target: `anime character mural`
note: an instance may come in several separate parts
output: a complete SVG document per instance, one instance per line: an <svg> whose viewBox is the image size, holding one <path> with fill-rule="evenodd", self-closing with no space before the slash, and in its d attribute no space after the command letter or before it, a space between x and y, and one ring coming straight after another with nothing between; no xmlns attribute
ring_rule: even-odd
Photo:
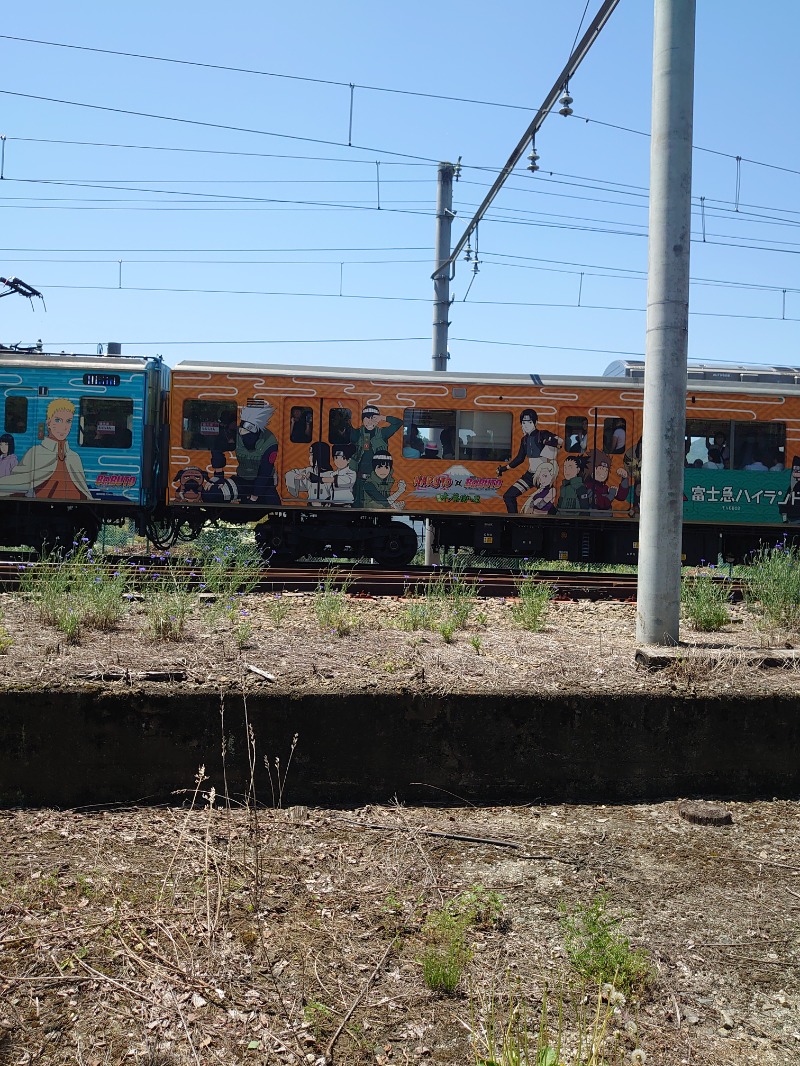
<svg viewBox="0 0 800 1066"><path fill-rule="evenodd" d="M399 480L393 493L394 479L392 472L393 460L387 449L373 453L372 462L372 471L370 475L362 484L362 498L364 507L372 509L386 509L390 508L403 509L404 503L398 503L399 496L405 491L406 485L405 481Z"/></svg>
<svg viewBox="0 0 800 1066"><path fill-rule="evenodd" d="M356 472L350 467L350 462L355 453L355 444L338 444L332 446L332 469L322 474L321 478L324 483L329 486L330 494L330 505L334 507L352 507L354 503L354 488L357 478Z"/></svg>
<svg viewBox="0 0 800 1066"><path fill-rule="evenodd" d="M557 508L559 512L587 514L591 506L591 492L586 484L584 476L586 457L581 455L567 455L563 462L563 477L557 502Z"/></svg>
<svg viewBox="0 0 800 1066"><path fill-rule="evenodd" d="M297 468L287 471L285 478L287 490L292 497L297 498L302 494L306 495L309 506L324 506L330 502L331 494L330 484L324 479L331 470L330 457L330 446L322 441L317 441L309 448L309 466L301 468Z"/></svg>
<svg viewBox="0 0 800 1066"><path fill-rule="evenodd" d="M212 475L209 479L209 487L203 491L203 502L230 502L237 499L240 503L253 504L280 505L280 499L276 487L276 464L278 452L278 442L268 425L276 408L266 403L262 406L252 405L242 406L234 447L237 463L237 470L231 478L225 478L226 457L223 448L211 450Z"/></svg>
<svg viewBox="0 0 800 1066"><path fill-rule="evenodd" d="M540 517L556 513L556 492L554 483L558 473L558 465L554 460L544 459L539 463L533 475L533 493L527 497L521 513L532 514Z"/></svg>
<svg viewBox="0 0 800 1066"><path fill-rule="evenodd" d="M13 435L9 433L3 433L0 437L0 478L5 477L13 471L19 462L19 458L15 453L15 443Z"/></svg>
<svg viewBox="0 0 800 1066"><path fill-rule="evenodd" d="M629 489L628 472L625 468L619 468L616 472L621 479L618 486L609 486L608 481L610 470L610 460L606 453L598 449L593 449L588 454L585 471L584 479L586 487L590 495L590 505L593 510L611 511L612 503L615 499L624 499Z"/></svg>
<svg viewBox="0 0 800 1066"><path fill-rule="evenodd" d="M205 487L210 483L205 471L195 466L190 466L182 469L175 475L172 482L175 500L186 503L198 503L202 501Z"/></svg>
<svg viewBox="0 0 800 1066"><path fill-rule="evenodd" d="M32 446L11 471L0 477L0 495L13 495L58 500L92 500L92 495L86 480L81 460L78 454L71 450L67 440L74 421L75 404L67 398L56 398L49 403L46 410L46 435L42 443ZM9 459L9 454L5 453L4 458Z"/></svg>
<svg viewBox="0 0 800 1066"><path fill-rule="evenodd" d="M527 461L528 469L504 494L503 498L508 513L518 513L518 505L519 497L534 488L534 476L539 465L546 461L554 461L558 450L563 444L563 439L548 431L537 429L538 415L533 409L524 409L520 414L520 424L523 436L516 456L497 468L498 477L508 470L518 467Z"/></svg>
<svg viewBox="0 0 800 1066"><path fill-rule="evenodd" d="M800 456L793 456L792 461L790 482L784 501L777 506L783 522L794 524L800 523Z"/></svg>
<svg viewBox="0 0 800 1066"><path fill-rule="evenodd" d="M357 476L353 490L355 507L368 506L365 502L365 485L374 475L374 457L379 453L389 453L388 441L403 425L402 419L392 416L385 416L381 424L381 414L379 408L372 404L367 404L361 412L362 424L357 428L350 427L350 442L354 447L354 453L350 461L350 466Z"/></svg>
<svg viewBox="0 0 800 1066"><path fill-rule="evenodd" d="M625 474L628 486L625 498L631 515L639 514L640 508L642 448L642 437L636 443L625 452L622 460L625 470ZM623 500L623 496L618 493L617 500Z"/></svg>

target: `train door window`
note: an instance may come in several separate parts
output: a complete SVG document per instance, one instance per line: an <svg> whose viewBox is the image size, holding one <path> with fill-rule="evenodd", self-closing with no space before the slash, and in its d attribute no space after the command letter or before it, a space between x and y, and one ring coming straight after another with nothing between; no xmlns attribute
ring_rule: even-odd
<svg viewBox="0 0 800 1066"><path fill-rule="evenodd" d="M565 435L566 451L574 453L583 453L588 451L589 427L588 418L580 416L568 416L565 421Z"/></svg>
<svg viewBox="0 0 800 1066"><path fill-rule="evenodd" d="M80 398L79 429L78 442L80 446L107 449L128 449L132 446L133 400L129 398L85 397Z"/></svg>
<svg viewBox="0 0 800 1066"><path fill-rule="evenodd" d="M187 399L183 403L182 422L182 447L186 449L222 452L229 451L235 448L238 419L238 408L236 402Z"/></svg>
<svg viewBox="0 0 800 1066"><path fill-rule="evenodd" d="M513 416L509 413L478 411L458 411L457 459L464 460L501 462L507 460L512 453L512 438Z"/></svg>
<svg viewBox="0 0 800 1066"><path fill-rule="evenodd" d="M352 419L352 411L348 408L337 406L329 410L328 441L331 445L351 443Z"/></svg>
<svg viewBox="0 0 800 1066"><path fill-rule="evenodd" d="M603 450L607 455L622 454L626 451L627 443L627 429L625 417L606 417L603 422Z"/></svg>
<svg viewBox="0 0 800 1066"><path fill-rule="evenodd" d="M7 396L5 402L4 428L6 433L17 434L25 433L27 429L28 407L28 399L24 396Z"/></svg>
<svg viewBox="0 0 800 1066"><path fill-rule="evenodd" d="M709 420L689 419L686 423L685 452L685 466L710 469L728 469L730 464L731 423L723 420Z"/></svg>
<svg viewBox="0 0 800 1066"><path fill-rule="evenodd" d="M413 408L404 410L403 431L403 457L410 458L454 459L456 452L456 411Z"/></svg>
<svg viewBox="0 0 800 1066"><path fill-rule="evenodd" d="M290 425L289 438L292 443L310 443L313 438L313 413L312 408L305 406L291 406L290 411Z"/></svg>
<svg viewBox="0 0 800 1066"><path fill-rule="evenodd" d="M785 427L784 423L770 422L766 423L750 422L745 423L737 422L734 426L734 436L732 454L732 464L734 469L754 471L782 470L785 466Z"/></svg>

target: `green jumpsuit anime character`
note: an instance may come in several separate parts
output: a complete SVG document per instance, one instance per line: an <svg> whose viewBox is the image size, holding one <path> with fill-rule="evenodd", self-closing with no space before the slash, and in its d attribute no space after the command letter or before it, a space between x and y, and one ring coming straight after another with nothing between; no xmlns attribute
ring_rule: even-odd
<svg viewBox="0 0 800 1066"><path fill-rule="evenodd" d="M359 428L350 428L350 443L355 446L355 452L350 461L350 468L356 472L356 481L354 487L354 507L364 506L364 485L373 473L375 455L379 452L388 453L388 439L403 426L402 420L394 416L386 416L385 425L379 427L380 411L375 405L367 404L361 412L362 424Z"/></svg>

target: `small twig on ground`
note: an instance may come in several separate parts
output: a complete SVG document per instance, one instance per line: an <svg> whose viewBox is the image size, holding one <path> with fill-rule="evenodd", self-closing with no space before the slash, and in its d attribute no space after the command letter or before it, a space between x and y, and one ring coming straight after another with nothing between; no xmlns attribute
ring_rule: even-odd
<svg viewBox="0 0 800 1066"><path fill-rule="evenodd" d="M248 670L265 679L270 682L274 682L277 680L276 676L258 667L249 664L245 664Z"/></svg>
<svg viewBox="0 0 800 1066"><path fill-rule="evenodd" d="M522 851L524 845L518 842L500 838L489 838L457 833L447 833L442 831L425 829L417 827L390 825L379 823L363 822L353 819L342 818L331 815L331 820L341 822L358 827L393 832L418 832L424 835L440 838L478 844L482 844L499 847L506 847ZM523 852L519 857L524 859L563 862L567 864L574 863L575 860L562 858L551 854L531 854Z"/></svg>
<svg viewBox="0 0 800 1066"><path fill-rule="evenodd" d="M333 1064L333 1049L345 1026L373 982L389 955L394 945L394 941L391 941L383 955L368 978L340 1024L327 1045L324 1056L326 1063Z"/></svg>
<svg viewBox="0 0 800 1066"><path fill-rule="evenodd" d="M99 980L107 982L120 990L138 998L149 1004L152 1004L152 995L145 995L125 984L118 982L109 976L98 971L89 966L82 959L76 960L94 980Z"/></svg>

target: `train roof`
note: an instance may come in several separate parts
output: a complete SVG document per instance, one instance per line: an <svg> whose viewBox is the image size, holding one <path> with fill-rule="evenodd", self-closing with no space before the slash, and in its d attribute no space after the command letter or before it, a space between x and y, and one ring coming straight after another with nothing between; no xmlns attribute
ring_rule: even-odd
<svg viewBox="0 0 800 1066"><path fill-rule="evenodd" d="M425 382L447 380L455 384L492 384L523 388L531 385L549 387L567 386L610 387L623 383L618 379L626 377L625 387L644 388L644 362L619 362L610 364L603 376L468 373L456 371L420 371L282 364L238 363L223 363L215 361L182 360L173 367L175 372L229 374L326 378L370 381ZM722 386L728 391L753 393L800 392L800 368L730 367L716 366L707 368L702 364L691 364L688 371L689 388L696 391L716 391ZM627 373L617 367L629 368Z"/></svg>
<svg viewBox="0 0 800 1066"><path fill-rule="evenodd" d="M738 382L745 382L749 384L784 384L791 385L800 384L800 367L772 366L756 364L716 363L693 362L688 364L688 382L705 381L721 383ZM603 375L611 377L626 377L635 380L643 380L644 376L645 364L643 360L619 360L612 362L606 369Z"/></svg>
<svg viewBox="0 0 800 1066"><path fill-rule="evenodd" d="M0 344L0 366L23 366L27 368L51 368L65 363L77 369L93 370L102 372L142 370L160 361L160 357L128 355L82 355L63 352L49 353L37 350L25 350L5 348Z"/></svg>

